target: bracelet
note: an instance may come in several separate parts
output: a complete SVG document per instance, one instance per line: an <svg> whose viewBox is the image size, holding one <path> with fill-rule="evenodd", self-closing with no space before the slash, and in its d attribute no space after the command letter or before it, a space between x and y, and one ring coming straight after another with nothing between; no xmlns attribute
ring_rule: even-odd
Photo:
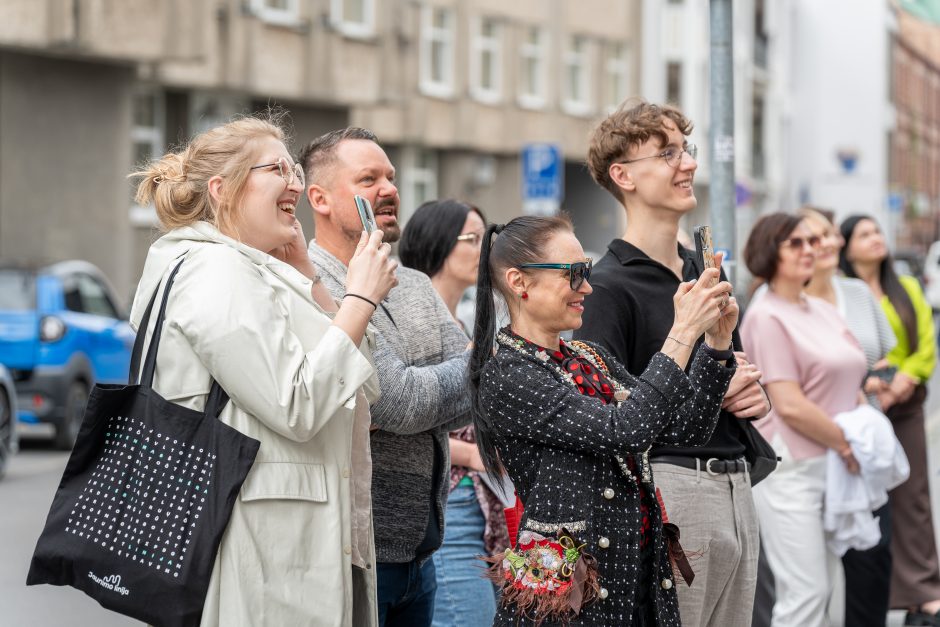
<svg viewBox="0 0 940 627"><path fill-rule="evenodd" d="M734 355L733 349L719 350L714 348L703 342L702 345L702 349L705 354L717 361L726 361L732 359Z"/></svg>
<svg viewBox="0 0 940 627"><path fill-rule="evenodd" d="M667 336L667 339L672 341L678 344L689 348L693 348L693 346L686 343L682 342L671 336Z"/></svg>
<svg viewBox="0 0 940 627"><path fill-rule="evenodd" d="M366 302L371 305L375 310L379 306L371 300L363 296L357 294L351 293L347 293L343 295L344 300L347 297L353 297L361 300Z"/></svg>

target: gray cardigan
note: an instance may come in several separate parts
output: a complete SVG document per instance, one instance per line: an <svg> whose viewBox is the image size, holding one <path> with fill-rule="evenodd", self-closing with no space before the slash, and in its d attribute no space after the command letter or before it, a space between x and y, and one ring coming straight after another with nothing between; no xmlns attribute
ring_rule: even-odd
<svg viewBox="0 0 940 627"><path fill-rule="evenodd" d="M436 493L439 540L443 539L444 511L448 489L449 456L448 431L470 422L466 372L468 360L467 339L425 274L402 266L397 272L398 285L392 289L370 320L377 332L374 356L382 396L371 408L372 423L380 429L373 432L371 440L373 463L372 491L376 554L379 562L403 563L416 559L426 559L439 545L419 555L418 551L428 527L432 490ZM346 265L311 240L308 252L325 286L336 299L345 293ZM436 455L439 463L437 476L432 476Z"/></svg>

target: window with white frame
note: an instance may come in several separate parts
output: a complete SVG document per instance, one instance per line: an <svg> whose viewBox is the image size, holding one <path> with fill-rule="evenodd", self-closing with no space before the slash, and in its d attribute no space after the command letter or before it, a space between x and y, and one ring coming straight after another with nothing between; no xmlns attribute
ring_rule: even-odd
<svg viewBox="0 0 940 627"><path fill-rule="evenodd" d="M546 61L547 53L547 39L544 28L536 26L526 27L524 38L520 48L520 90L518 96L520 106L528 108L540 108L546 105L547 83Z"/></svg>
<svg viewBox="0 0 940 627"><path fill-rule="evenodd" d="M141 89L132 95L132 124L130 136L132 148L133 168L142 167L163 155L165 148L165 127L164 98L161 92L150 89ZM153 206L141 207L133 200L136 190L136 179L131 179L130 199L130 217L132 224L143 226L153 226L157 224L157 217Z"/></svg>
<svg viewBox="0 0 940 627"><path fill-rule="evenodd" d="M424 94L441 97L450 97L454 94L455 20L454 10L446 7L435 7L426 5L422 7L421 22L420 71L420 89Z"/></svg>
<svg viewBox="0 0 940 627"><path fill-rule="evenodd" d="M606 96L608 109L613 111L629 96L629 47L623 43L612 43L608 49L605 69L607 80Z"/></svg>
<svg viewBox="0 0 940 627"><path fill-rule="evenodd" d="M564 55L564 92L563 109L567 112L573 114L586 114L591 112L591 103L590 92L591 88L590 75L588 41L586 37L575 35L570 38L569 43Z"/></svg>
<svg viewBox="0 0 940 627"><path fill-rule="evenodd" d="M474 98L483 102L492 103L498 102L502 96L502 44L501 40L502 30L499 24L494 19L485 17L477 20L472 42L471 59L471 93Z"/></svg>
<svg viewBox="0 0 940 627"><path fill-rule="evenodd" d="M375 31L375 0L331 0L331 22L338 31L347 36L360 38L371 37Z"/></svg>
<svg viewBox="0 0 940 627"><path fill-rule="evenodd" d="M411 146L403 148L402 155L403 170L401 180L401 221L404 222L414 213L415 209L425 202L438 197L438 181L439 163L438 152L429 148Z"/></svg>
<svg viewBox="0 0 940 627"><path fill-rule="evenodd" d="M261 19L268 23L293 26L299 24L299 0L251 0L251 8L253 13Z"/></svg>

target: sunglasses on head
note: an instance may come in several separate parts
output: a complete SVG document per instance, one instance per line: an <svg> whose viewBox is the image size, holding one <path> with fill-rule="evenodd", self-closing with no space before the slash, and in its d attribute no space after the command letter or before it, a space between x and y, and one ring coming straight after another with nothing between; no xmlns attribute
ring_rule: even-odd
<svg viewBox="0 0 940 627"><path fill-rule="evenodd" d="M805 245L809 245L813 249L817 248L821 243L821 238L815 234L811 236L807 237L796 236L798 237L792 237L782 241L781 245L795 250L799 250L803 249Z"/></svg>
<svg viewBox="0 0 940 627"><path fill-rule="evenodd" d="M589 280L592 268L592 258L585 261L565 264L561 263L534 263L522 264L519 268L544 269L554 269L567 270L569 274L569 284L572 291L576 291L582 286L585 281Z"/></svg>

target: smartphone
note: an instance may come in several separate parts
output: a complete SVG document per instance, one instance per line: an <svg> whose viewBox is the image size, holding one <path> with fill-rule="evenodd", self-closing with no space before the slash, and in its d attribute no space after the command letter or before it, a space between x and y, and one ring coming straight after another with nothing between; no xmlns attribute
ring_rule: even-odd
<svg viewBox="0 0 940 627"><path fill-rule="evenodd" d="M892 381L897 371L897 366L887 366L887 367L871 370L869 371L867 376L871 377L873 376L889 383Z"/></svg>
<svg viewBox="0 0 940 627"><path fill-rule="evenodd" d="M714 250L711 230L710 226L696 226L693 233L698 260L703 270L716 267L714 255Z"/></svg>
<svg viewBox="0 0 940 627"><path fill-rule="evenodd" d="M354 198L359 216L364 230L371 235L377 228L376 220L374 214L370 201L362 196L355 195Z"/></svg>

